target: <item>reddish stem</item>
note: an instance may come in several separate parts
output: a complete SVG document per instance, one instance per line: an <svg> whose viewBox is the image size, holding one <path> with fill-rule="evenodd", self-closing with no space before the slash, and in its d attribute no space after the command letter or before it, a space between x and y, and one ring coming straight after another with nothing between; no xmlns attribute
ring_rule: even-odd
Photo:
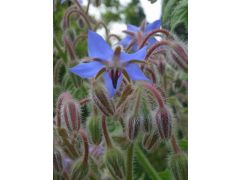
<svg viewBox="0 0 240 180"><path fill-rule="evenodd" d="M162 92L159 92L155 86L155 85L144 82L143 83L144 87L150 91L157 99L157 101L159 105L160 108L164 108L164 103L165 105L164 99L161 93Z"/></svg>
<svg viewBox="0 0 240 180"><path fill-rule="evenodd" d="M156 43L152 46L150 47L148 51L145 59L147 59L149 56L150 58L150 56L156 48L157 48L163 45L171 45L173 44L169 41L167 40L164 40L160 41Z"/></svg>
<svg viewBox="0 0 240 180"><path fill-rule="evenodd" d="M177 143L176 140L175 136L173 135L172 134L171 141L172 147L174 151L175 154L179 154L181 152L180 148Z"/></svg>
<svg viewBox="0 0 240 180"><path fill-rule="evenodd" d="M111 140L108 133L106 122L106 116L104 115L102 115L102 127L103 133L106 143L108 147L108 148L112 148L112 145Z"/></svg>
<svg viewBox="0 0 240 180"><path fill-rule="evenodd" d="M168 35L166 36L170 36L170 34L167 30L161 29L157 29L153 31L148 34L147 35L143 40L139 47L139 49L141 49L150 37L155 34L159 32Z"/></svg>
<svg viewBox="0 0 240 180"><path fill-rule="evenodd" d="M88 141L87 136L83 129L80 129L80 135L83 141L84 151L83 157L83 161L81 162L86 163L88 162L89 149L88 146Z"/></svg>
<svg viewBox="0 0 240 180"><path fill-rule="evenodd" d="M81 100L80 101L80 105L84 105L90 101L90 98L85 98Z"/></svg>

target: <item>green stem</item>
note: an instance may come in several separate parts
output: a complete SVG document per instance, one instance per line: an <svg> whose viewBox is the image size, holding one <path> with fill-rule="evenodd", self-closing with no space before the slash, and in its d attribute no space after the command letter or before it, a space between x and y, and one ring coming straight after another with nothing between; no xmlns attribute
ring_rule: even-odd
<svg viewBox="0 0 240 180"><path fill-rule="evenodd" d="M55 36L54 38L54 42L53 40L54 45L59 53L59 54L61 57L65 65L67 64L67 56L66 55L60 46L58 41L57 40Z"/></svg>
<svg viewBox="0 0 240 180"><path fill-rule="evenodd" d="M127 162L126 169L126 180L132 180L133 178L133 157L134 143L131 143L128 148L127 151L127 160L126 164Z"/></svg>
<svg viewBox="0 0 240 180"><path fill-rule="evenodd" d="M135 152L137 153L135 153L138 160L142 166L143 168L151 178L153 180L161 180L161 179L158 174L157 172L145 156L139 146L135 146Z"/></svg>

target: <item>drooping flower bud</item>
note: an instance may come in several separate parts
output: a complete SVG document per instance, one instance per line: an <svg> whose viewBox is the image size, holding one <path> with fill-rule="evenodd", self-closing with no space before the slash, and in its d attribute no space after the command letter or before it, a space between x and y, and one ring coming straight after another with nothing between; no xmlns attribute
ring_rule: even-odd
<svg viewBox="0 0 240 180"><path fill-rule="evenodd" d="M71 174L71 180L87 180L89 168L88 165L88 163L81 162L83 161L80 159L78 159L73 166L73 168Z"/></svg>
<svg viewBox="0 0 240 180"><path fill-rule="evenodd" d="M140 121L139 116L135 115L131 116L130 116L127 121L126 131L128 139L131 141L132 141L137 137L140 125Z"/></svg>
<svg viewBox="0 0 240 180"><path fill-rule="evenodd" d="M159 135L157 131L153 131L155 132L147 133L145 134L143 138L143 142L142 143L144 148L149 151L153 150L158 144L159 140Z"/></svg>
<svg viewBox="0 0 240 180"><path fill-rule="evenodd" d="M155 116L156 122L157 127L159 132L160 137L165 140L169 139L171 137L172 129L172 117L170 112L166 106L164 106L158 110Z"/></svg>
<svg viewBox="0 0 240 180"><path fill-rule="evenodd" d="M108 148L105 154L104 160L105 160L106 167L107 167L110 173L114 178L119 179L124 179L125 175L125 165L124 158L120 150L116 148L112 147L114 148Z"/></svg>
<svg viewBox="0 0 240 180"><path fill-rule="evenodd" d="M87 122L88 131L90 135L90 137L94 145L99 145L101 143L102 139L101 124L101 119L94 115L90 117Z"/></svg>
<svg viewBox="0 0 240 180"><path fill-rule="evenodd" d="M113 115L115 110L114 105L110 98L108 97L106 92L104 88L98 86L94 88L92 97L95 104L100 110L104 115L108 116Z"/></svg>
<svg viewBox="0 0 240 180"><path fill-rule="evenodd" d="M72 99L72 98L71 94L67 92L63 92L58 98L56 104L56 119L57 119L56 123L57 127L61 127L61 110L63 106L63 104L67 101Z"/></svg>
<svg viewBox="0 0 240 180"><path fill-rule="evenodd" d="M151 113L149 109L151 109L146 105L148 104L144 102L143 104L142 102L141 113L141 121L142 121L141 123L143 131L148 132L150 132L152 130L153 126L153 121Z"/></svg>
<svg viewBox="0 0 240 180"><path fill-rule="evenodd" d="M78 131L80 129L81 117L81 111L80 104L76 101L72 100L68 100L70 101L65 102L62 108L61 113L61 117L65 123L69 131Z"/></svg>
<svg viewBox="0 0 240 180"><path fill-rule="evenodd" d="M170 168L172 172L172 173L177 180L187 180L188 178L188 162L186 154L185 154L181 152L182 153L177 154L173 154L169 157L169 161L168 163Z"/></svg>

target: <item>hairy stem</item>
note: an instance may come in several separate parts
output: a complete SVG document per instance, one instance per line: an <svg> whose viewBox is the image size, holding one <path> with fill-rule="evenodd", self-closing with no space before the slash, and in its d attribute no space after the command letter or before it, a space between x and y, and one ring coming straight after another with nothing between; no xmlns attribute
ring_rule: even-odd
<svg viewBox="0 0 240 180"><path fill-rule="evenodd" d="M158 174L157 172L145 156L139 146L136 145L135 148L135 152L137 153L135 153L138 160L142 166L143 168L151 178L153 180L161 180L161 179Z"/></svg>
<svg viewBox="0 0 240 180"><path fill-rule="evenodd" d="M106 121L106 116L104 115L102 115L102 128L104 137L108 148L112 148L112 143L108 133Z"/></svg>
<svg viewBox="0 0 240 180"><path fill-rule="evenodd" d="M127 151L127 155L126 170L126 180L132 180L133 178L133 157L134 143L131 143L128 148Z"/></svg>
<svg viewBox="0 0 240 180"><path fill-rule="evenodd" d="M177 154L181 152L180 148L177 143L176 140L175 136L173 134L171 138L171 143L174 153Z"/></svg>
<svg viewBox="0 0 240 180"><path fill-rule="evenodd" d="M84 129L80 129L80 135L83 141L84 150L83 159L83 163L86 163L87 165L88 159L89 150L88 145L88 141L86 133L82 130Z"/></svg>
<svg viewBox="0 0 240 180"><path fill-rule="evenodd" d="M60 46L59 42L57 40L55 36L54 38L54 42L53 40L54 45L56 48L64 63L65 64L67 64L67 57L65 53Z"/></svg>

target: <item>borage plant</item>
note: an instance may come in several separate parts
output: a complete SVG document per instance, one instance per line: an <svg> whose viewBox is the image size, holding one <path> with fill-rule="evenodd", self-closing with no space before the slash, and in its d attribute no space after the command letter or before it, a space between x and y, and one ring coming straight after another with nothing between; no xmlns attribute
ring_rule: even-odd
<svg viewBox="0 0 240 180"><path fill-rule="evenodd" d="M173 34L165 29L161 29L161 20L149 24L144 20L139 27L132 25L127 25L126 36L122 40L117 34L111 34L104 22L99 22L89 15L90 1L86 7L82 6L82 0L56 2L56 10L53 15L61 17L60 9L64 12L62 27L56 24L54 38L54 100L55 104L54 113L54 153L53 157L54 167L54 179L70 179L74 180L91 179L156 179L168 179L187 180L187 70L188 59L186 45ZM101 25L106 31L105 39L95 32ZM99 6L99 1L93 4ZM55 23L60 23L57 17Z"/></svg>

